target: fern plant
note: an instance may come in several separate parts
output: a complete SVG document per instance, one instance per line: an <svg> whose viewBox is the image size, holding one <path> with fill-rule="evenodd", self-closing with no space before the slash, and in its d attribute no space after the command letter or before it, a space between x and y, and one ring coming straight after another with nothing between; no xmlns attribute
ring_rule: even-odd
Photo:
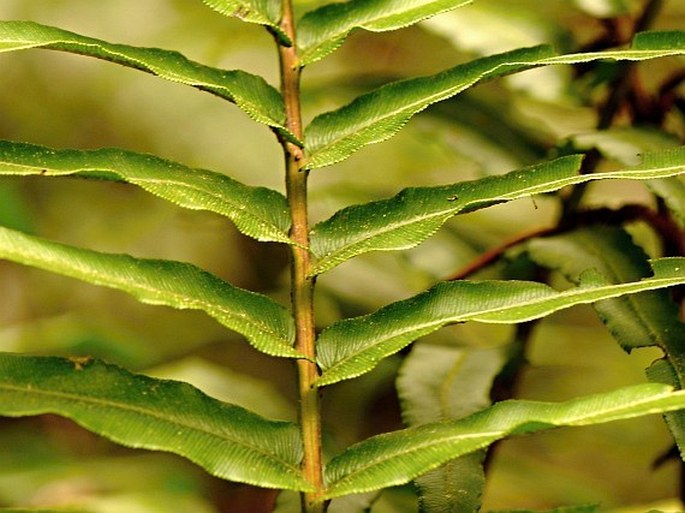
<svg viewBox="0 0 685 513"><path fill-rule="evenodd" d="M0 414L10 417L55 413L123 446L176 453L220 478L282 491L275 505L277 512L369 511L382 489L415 482L421 512L477 511L484 490L484 451L502 439L561 426L584 426L659 413L664 414L675 441L682 450L685 400L685 330L669 288L685 284L683 245L685 146L662 148L620 145L629 135L611 127L631 72L640 61L659 59L681 65L685 49L685 31L640 31L624 46L598 41L595 49L560 54L546 44L478 57L432 75L391 81L360 95L346 105L315 116L306 126L302 116L301 74L338 50L353 31L386 32L401 29L469 5L470 0L352 0L320 6L296 17L292 0L203 0L214 11L265 27L279 56L280 90L256 74L201 65L174 51L117 44L30 21L0 21L0 50L47 49L94 57L207 92L233 105L273 132L284 156L285 192L242 183L218 172L192 168L155 156L118 149L57 149L16 141L0 141L0 174L6 176L74 177L127 183L185 209L209 211L227 218L247 237L289 248L290 301L286 306L273 297L239 288L194 265L177 261L139 258L68 245L7 227L0 227L0 258L128 293L144 303L201 311L246 339L257 352L295 362L299 405L296 423L272 419L210 397L189 384L150 377L89 357L36 356L7 352L0 354ZM320 222L310 220L307 180L372 145L395 137L415 115L481 84L533 69L563 65L615 70L612 88L595 132L555 141L544 156L519 169L444 185L404 188L392 197L344 207ZM374 252L406 252L436 235L452 218L522 198L545 194L562 207L557 225L505 242L475 261L473 268L379 309L321 325L315 310L315 280L352 259ZM647 371L650 382L553 403L512 398L514 381L521 367L527 330L534 321L582 303L591 305L625 350L654 345L664 353ZM330 386L365 375L399 352L405 355L396 381L406 428L372 436L341 450L324 451L321 404ZM445 326L468 322L520 326L514 345L475 349L447 344L420 344L408 352L409 345ZM633 206L615 210L582 207L587 183L610 180L644 182L659 205L657 210ZM622 226L632 219L647 219L666 248L652 259ZM465 279L514 248L518 251L506 273L496 279ZM566 286L554 288L545 283L553 271L566 279ZM515 262L521 261L529 279L516 275ZM646 22L649 7L631 28ZM597 169L601 160L613 162L611 168ZM292 491L301 497L294 506Z"/></svg>

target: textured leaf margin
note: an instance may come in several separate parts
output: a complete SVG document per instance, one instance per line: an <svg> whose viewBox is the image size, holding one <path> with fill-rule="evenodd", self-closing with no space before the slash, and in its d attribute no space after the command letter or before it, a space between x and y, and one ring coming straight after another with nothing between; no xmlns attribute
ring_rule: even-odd
<svg viewBox="0 0 685 513"><path fill-rule="evenodd" d="M628 352L635 348L647 346L657 346L664 352L664 359L657 361L647 372L650 379L668 384L680 389L685 389L685 325L681 320L678 306L666 291L651 291L595 303L593 307L622 348ZM540 265L560 271L570 282L578 283L582 268L595 268L614 283L639 279L649 275L648 258L643 249L636 245L624 230L618 227L594 226L582 228L566 234L529 241L527 248L531 258ZM682 454L685 454L685 412L673 412L665 416Z"/></svg>
<svg viewBox="0 0 685 513"><path fill-rule="evenodd" d="M326 498L364 492L404 483L452 459L485 447L502 438L563 426L580 426L596 424L685 408L685 391L673 392L670 386L651 383L638 385L558 403L517 400L504 401L466 418L451 422L435 423L373 437L353 446L331 460L325 471L327 485Z"/></svg>
<svg viewBox="0 0 685 513"><path fill-rule="evenodd" d="M292 134L285 129L285 107L280 93L261 77L239 70L228 71L203 65L188 59L178 52L154 48L145 48L111 43L53 27L29 21L0 21L0 52L34 48L41 48L68 52L97 58L146 72L173 82L185 84L210 93L234 103L254 120L272 127L293 142L300 144Z"/></svg>
<svg viewBox="0 0 685 513"><path fill-rule="evenodd" d="M278 23L281 16L281 0L202 0L204 4L216 11L227 16L234 16L244 21L259 24L266 26L276 34L282 42L289 45L292 44L287 35L283 32Z"/></svg>
<svg viewBox="0 0 685 513"><path fill-rule="evenodd" d="M180 164L149 155L109 148L94 150L58 150L30 144L0 141L0 175L30 175L53 176L84 175L91 173L95 176L125 181L182 207L194 210L208 210L227 217L233 221L241 232L260 241L290 242L287 233L290 226L290 218L285 198L278 192L262 187L250 187L221 174L209 171L189 168Z"/></svg>
<svg viewBox="0 0 685 513"><path fill-rule="evenodd" d="M397 390L401 403L403 420L408 427L436 422L460 419L491 405L490 392L496 375L501 371L505 361L504 351L499 348L482 350L423 344L416 344L404 361L397 378ZM477 451L450 461L438 468L416 478L415 483L419 492L420 513L438 513L448 511L457 511L461 513L473 513L479 511L481 504L480 500L485 486L485 475L483 465L484 456L483 451Z"/></svg>
<svg viewBox="0 0 685 513"><path fill-rule="evenodd" d="M353 257L371 251L383 251L409 249L421 243L436 231L452 216L503 202L536 194L555 191L565 186L601 179L636 179L645 180L676 175L685 172L685 146L672 149L644 154L641 164L626 169L608 172L578 175L582 157L578 155L564 157L502 175L437 187L407 188L392 198L346 208L313 227L311 235L311 249L317 259L311 274L320 274Z"/></svg>
<svg viewBox="0 0 685 513"><path fill-rule="evenodd" d="M294 321L287 310L268 297L232 286L215 276L193 265L166 260L138 259L128 255L103 253L53 242L0 226L0 258L31 266L96 284L124 291L144 303L169 306L179 309L202 310L225 326L245 336L254 347L268 355L297 358L302 357L292 346L294 339Z"/></svg>
<svg viewBox="0 0 685 513"><path fill-rule="evenodd" d="M433 16L470 4L474 0L406 0L402 1L392 0L350 0L346 2L338 2L327 4L304 15L298 24L298 47L301 65L307 65L322 59L337 49L353 29L363 29L376 32L389 31L406 27Z"/></svg>
<svg viewBox="0 0 685 513"><path fill-rule="evenodd" d="M647 32L636 35L630 49L563 55L557 56L550 46L545 45L515 50L474 60L431 76L404 80L385 85L359 97L340 109L319 115L306 127L305 134L309 168L317 168L328 166L345 159L364 146L386 140L394 135L416 114L434 103L447 99L484 80L547 65L580 63L595 60L640 60L685 54L685 32Z"/></svg>
<svg viewBox="0 0 685 513"><path fill-rule="evenodd" d="M88 358L71 358L39 357L0 353L0 415L15 417L51 413L70 418L88 429L125 446L176 453L200 465L214 475L227 479L266 487L305 490L311 487L298 470L302 452L299 430L295 424L267 420L245 409L213 399L186 383L156 379L131 373L123 369Z"/></svg>
<svg viewBox="0 0 685 513"><path fill-rule="evenodd" d="M651 261L654 276L638 281L611 285L601 274L589 270L585 272L578 287L559 292L542 283L521 281L465 281L443 282L414 297L391 304L371 314L339 321L323 331L318 340L318 362L323 371L318 381L319 387L358 376L373 369L380 360L402 349L415 340L448 324L471 321L512 324L540 318L562 309L648 290L655 290L685 283L685 257L669 257Z"/></svg>

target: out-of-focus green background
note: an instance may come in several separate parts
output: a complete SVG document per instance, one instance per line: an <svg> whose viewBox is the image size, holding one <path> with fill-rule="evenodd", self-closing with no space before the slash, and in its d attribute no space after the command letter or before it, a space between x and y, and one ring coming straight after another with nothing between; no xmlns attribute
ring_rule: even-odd
<svg viewBox="0 0 685 513"><path fill-rule="evenodd" d="M122 147L221 172L247 183L283 190L281 156L274 136L233 106L207 94L109 63L51 51L32 50L0 54L0 138L59 147ZM290 363L261 356L239 338L203 315L138 304L126 295L0 261L0 350L45 354L88 354L149 374L190 381L212 395L280 419L294 419L294 375ZM585 77L571 84L571 69L559 66L488 84L420 114L393 140L367 148L340 165L311 173L311 219L321 221L343 206L392 195L405 186L441 184L499 173L537 161L567 137L594 130L597 114L587 99L601 95ZM0 223L54 239L99 250L192 262L246 289L261 291L287 303L287 254L279 245L255 243L214 214L184 211L129 186L64 179L0 179ZM89 434L68 421L47 417L0 421L0 507L78 504L98 512L214 512L267 511L275 493L212 479L192 465L174 456L125 450ZM548 41L569 52L593 40L604 29L596 16L636 13L645 2L625 0L524 0L513 2L483 0L415 27L387 34L354 33L336 54L306 70L303 86L306 121L390 79L432 73L480 55ZM543 508L582 503L601 503L603 509L619 511L678 510L679 470L674 460L654 468L653 463L672 443L661 419L654 417L590 428L561 430L506 442L497 451L484 500L484 510L520 507ZM174 49L201 63L260 74L277 87L277 58L270 36L261 28L224 17L204 7L201 0L0 0L0 19L32 20L114 42ZM524 230L550 225L559 213L557 201L547 197L520 201L454 219L432 239L411 252L367 255L346 263L318 280L317 320L321 328L340 318L364 313L415 293L456 272L483 251ZM643 368L659 355L650 349L626 356L601 326L590 308L578 308L549 317L536 330L519 396L555 400L644 381ZM332 450L401 424L393 389L399 355L361 379L331 387L325 394L326 436ZM443 330L423 342L488 347L507 342L511 330L470 324ZM650 202L642 185L609 184L590 188L589 201L616 207L628 201ZM406 488L387 492L373 512L415 511L414 495ZM685 28L685 2L665 1L653 28ZM683 66L680 59L643 64L646 88ZM655 146L674 144L685 136L682 115L667 120L672 137L657 133L641 134ZM635 237L654 248L649 232L636 225ZM302 12L324 2L300 1L295 6ZM498 267L482 276L497 276Z"/></svg>

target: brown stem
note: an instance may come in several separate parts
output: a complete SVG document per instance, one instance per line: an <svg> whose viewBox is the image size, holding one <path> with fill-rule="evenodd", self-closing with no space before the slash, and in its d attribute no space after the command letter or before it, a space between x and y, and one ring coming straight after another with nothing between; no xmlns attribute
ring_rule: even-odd
<svg viewBox="0 0 685 513"><path fill-rule="evenodd" d="M629 204L616 209L606 208L589 209L575 212L574 217L553 227L540 228L515 235L501 244L486 251L473 260L457 272L444 279L448 281L461 280L498 261L508 249L534 238L549 236L566 232L580 226L602 224L618 225L624 223L640 220L648 224L659 236L665 247L664 253L670 255L678 255L685 254L685 233L668 215L653 210L646 206Z"/></svg>
<svg viewBox="0 0 685 513"><path fill-rule="evenodd" d="M604 130L610 128L625 102L628 95L635 86L635 75L636 63L632 62L619 63L619 71L610 85L610 93L604 104L599 111L599 118L596 126L597 130ZM639 16L632 25L631 38L638 32L647 29L653 22L663 5L663 0L648 0ZM564 202L561 222L565 222L577 210L588 187L588 181L574 187L571 193ZM582 173L593 173L601 160L597 151L593 151L598 155L593 155L590 151L582 169ZM605 43L619 37L617 27L614 22L609 28L612 37L606 38Z"/></svg>
<svg viewBox="0 0 685 513"><path fill-rule="evenodd" d="M497 261L509 249L532 238L539 237L555 233L559 229L555 227L547 227L538 229L515 235L500 245L489 250L483 253L457 272L447 278L446 281L452 281L464 279L477 271L486 267Z"/></svg>
<svg viewBox="0 0 685 513"><path fill-rule="evenodd" d="M313 306L314 279L308 276L311 266L309 247L309 227L307 205L307 184L308 172L304 167L303 149L288 141L280 139L285 155L287 196L292 222L290 236L295 244L291 248L291 303L296 325L296 349L307 358L298 360L297 364L300 404L299 415L303 444L302 472L315 491L302 494L302 512L307 513L324 513L324 504L319 498L323 489L321 445L321 423L319 393L315 383L318 377L318 370L316 364L315 328ZM279 53L282 91L286 113L286 128L301 141L303 133L300 106L300 81L301 69L295 45L287 46L279 44ZM295 27L291 0L284 0L280 28L295 42Z"/></svg>

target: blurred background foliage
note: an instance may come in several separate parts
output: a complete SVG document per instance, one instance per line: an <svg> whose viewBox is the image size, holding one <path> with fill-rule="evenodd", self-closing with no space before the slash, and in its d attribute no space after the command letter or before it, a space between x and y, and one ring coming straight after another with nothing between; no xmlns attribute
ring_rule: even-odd
<svg viewBox="0 0 685 513"><path fill-rule="evenodd" d="M244 182L283 190L281 153L271 132L215 97L115 65L71 55L39 50L0 54L0 138L63 148L122 147L221 172ZM343 206L389 196L404 187L457 182L524 166L568 147L597 146L598 113L619 67L607 63L588 68L553 67L486 84L427 110L390 141L367 148L335 167L316 170L310 178L312 220L321 221ZM212 395L276 418L293 419L295 379L291 363L261 356L239 338L201 314L140 305L126 295L0 261L0 350L45 354L92 355L149 374L190 381ZM618 45L631 37L630 28L647 3L660 7L650 28L685 29L685 2L630 0L479 0L472 5L401 31L386 34L354 33L339 52L306 70L303 86L305 119L336 107L389 80L435 72L481 55L547 42L566 52L588 49L610 37ZM287 254L280 245L254 243L216 215L181 210L131 187L117 184L27 178L0 180L0 223L69 243L106 251L193 262L237 285L287 301ZM218 481L176 456L128 451L89 434L68 421L49 416L0 422L0 506L78 505L95 512L270 512L276 492ZM504 442L493 455L483 509L552 508L569 504L599 503L604 511L682 510L680 466L673 460L657 463L672 442L660 418L646 418L606 426L562 430ZM257 73L278 87L276 52L263 29L221 16L193 0L0 0L0 18L32 20L114 42L173 49L208 65ZM317 321L322 327L342 317L361 314L410 295L458 272L483 252L520 233L554 224L559 215L559 199L553 196L515 202L453 219L436 237L409 252L366 255L346 263L318 279ZM556 400L644 381L643 370L658 354L648 349L625 355L589 308L576 308L550 317L535 328L516 396ZM396 356L362 378L325 390L326 440L331 452L373 434L402 426L393 383L403 355ZM652 99L667 80L681 75L670 93L682 103L664 119L649 120L619 112L612 129L602 134L604 148L619 158L682 142L685 137L683 60L666 59L639 66L639 84ZM445 329L419 343L481 348L506 344L514 334L511 328L466 324ZM593 184L585 201L615 207L631 202L653 204L642 184ZM416 511L416 498L410 486L385 492L375 503L373 513ZM513 251L477 276L529 278L525 258ZM655 256L661 250L650 231L637 222L629 229ZM300 13L326 2L295 0Z"/></svg>

